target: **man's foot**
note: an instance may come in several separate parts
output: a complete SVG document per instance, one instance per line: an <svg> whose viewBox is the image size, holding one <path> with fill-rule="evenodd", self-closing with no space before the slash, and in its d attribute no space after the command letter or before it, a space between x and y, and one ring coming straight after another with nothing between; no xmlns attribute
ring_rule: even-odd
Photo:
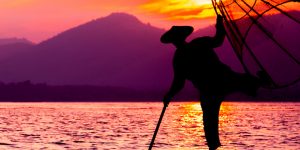
<svg viewBox="0 0 300 150"><path fill-rule="evenodd" d="M246 88L246 93L250 96L255 97L257 96L257 92L260 87L267 87L272 85L271 79L270 78L268 74L263 71L259 71L255 74L259 77L252 76L252 78L253 79L249 80L249 85L247 89Z"/></svg>
<svg viewBox="0 0 300 150"><path fill-rule="evenodd" d="M247 75L246 75L243 83L245 86L244 90L245 94L249 95L247 96L255 97L257 96L257 92L260 87L261 87L261 83L259 78L249 74Z"/></svg>
<svg viewBox="0 0 300 150"><path fill-rule="evenodd" d="M272 82L268 74L264 71L258 71L256 74L259 78L261 86L265 87L266 86L271 86L272 84Z"/></svg>

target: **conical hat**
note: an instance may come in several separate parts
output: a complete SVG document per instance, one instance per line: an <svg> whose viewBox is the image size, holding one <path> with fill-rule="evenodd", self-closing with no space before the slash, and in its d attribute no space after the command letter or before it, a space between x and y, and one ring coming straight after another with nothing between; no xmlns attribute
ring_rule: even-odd
<svg viewBox="0 0 300 150"><path fill-rule="evenodd" d="M189 26L172 26L172 28L168 31L162 35L160 41L163 43L171 43L176 40L181 39L186 39L193 31L194 30L193 27Z"/></svg>

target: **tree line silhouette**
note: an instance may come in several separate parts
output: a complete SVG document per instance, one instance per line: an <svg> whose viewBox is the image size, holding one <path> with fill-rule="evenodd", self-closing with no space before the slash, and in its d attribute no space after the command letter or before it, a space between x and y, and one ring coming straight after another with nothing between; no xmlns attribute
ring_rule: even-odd
<svg viewBox="0 0 300 150"><path fill-rule="evenodd" d="M29 80L24 81L7 83L0 81L0 101L4 102L44 102L42 101L51 102L57 102L64 101L69 102L84 101L99 102L103 101L107 102L108 101L112 102L129 101L137 102L140 101L155 101L160 102L161 97L163 96L166 90L161 89L156 91L142 90L136 90L128 88L122 87L103 86L91 85L50 85L46 83L34 83ZM281 94L272 97L264 96L267 98L248 99L245 97L241 97L235 95L227 99L230 101L246 101L244 100L253 101L299 101L300 95L287 96L287 94ZM193 91L186 90L179 93L175 100L176 101L190 101L192 100L197 101L197 95L193 93Z"/></svg>

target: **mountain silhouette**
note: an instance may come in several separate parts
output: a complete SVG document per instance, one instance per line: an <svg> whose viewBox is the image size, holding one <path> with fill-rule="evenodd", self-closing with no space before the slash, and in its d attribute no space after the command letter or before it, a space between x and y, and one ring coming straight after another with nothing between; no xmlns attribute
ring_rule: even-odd
<svg viewBox="0 0 300 150"><path fill-rule="evenodd" d="M6 45L20 43L31 45L35 44L34 43L24 38L6 38L4 39L0 39L0 45Z"/></svg>
<svg viewBox="0 0 300 150"><path fill-rule="evenodd" d="M16 55L18 55L23 54L28 52L33 48L34 44L30 41L26 39L13 38L9 38L7 39L0 39L0 63L6 60L7 59L14 57Z"/></svg>
<svg viewBox="0 0 300 150"><path fill-rule="evenodd" d="M0 67L0 81L7 82L19 82L29 80L33 83L46 83L52 85L92 85L114 87L124 87L137 90L154 91L164 91L168 89L172 80L172 59L175 48L170 45L161 44L159 40L161 35L165 32L165 30L143 23L134 16L124 13L112 13L111 15L102 18L96 19L63 32L49 39L38 44L29 46L18 53L1 60ZM226 41L221 48L215 49L219 55L221 60L228 64L236 70L242 71L241 67L228 41ZM193 32L188 41L198 36L209 35L213 35L215 30L213 26ZM4 50L0 45L0 56ZM187 91L191 91L192 86L188 86ZM5 49L7 50L15 50L19 48Z"/></svg>
<svg viewBox="0 0 300 150"><path fill-rule="evenodd" d="M20 55L0 64L0 80L7 82L15 82L27 80L34 82L45 82L49 84L60 85L70 84L81 85L85 84L92 85L115 86L128 87L138 89L146 89L167 88L171 81L170 77L172 74L171 61L173 51L160 43L159 39L164 30L142 23L134 16L123 13L114 13L106 17L97 19L73 28L59 34L33 47L32 51L26 54Z"/></svg>

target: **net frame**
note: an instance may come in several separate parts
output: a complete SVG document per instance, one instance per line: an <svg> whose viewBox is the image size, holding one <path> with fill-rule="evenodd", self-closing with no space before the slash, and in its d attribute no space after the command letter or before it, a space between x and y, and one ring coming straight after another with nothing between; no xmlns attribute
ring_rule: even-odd
<svg viewBox="0 0 300 150"><path fill-rule="evenodd" d="M296 83L300 81L300 76L287 83L277 83L270 74L265 67L257 57L246 40L252 28L255 26L266 36L290 59L296 64L300 67L300 61L283 45L273 37L271 32L262 25L258 20L262 18L265 14L273 10L275 10L279 12L283 15L287 17L295 22L300 25L300 19L295 17L291 15L280 7L288 3L295 2L300 2L300 0L252 0L251 2L244 0L212 0L213 7L216 13L217 14L221 14L224 18L224 24L226 28L226 33L227 37L233 48L235 53L242 65L245 72L252 74L248 67L245 63L243 56L246 51L250 56L261 71L265 72L266 75L271 83L272 84L264 88L277 89L287 87ZM248 18L251 22L244 32L242 32L240 27L236 23L237 20L240 20L244 18ZM243 15L236 18L232 16L229 8L232 5L238 6ZM265 7L258 7L262 5Z"/></svg>

